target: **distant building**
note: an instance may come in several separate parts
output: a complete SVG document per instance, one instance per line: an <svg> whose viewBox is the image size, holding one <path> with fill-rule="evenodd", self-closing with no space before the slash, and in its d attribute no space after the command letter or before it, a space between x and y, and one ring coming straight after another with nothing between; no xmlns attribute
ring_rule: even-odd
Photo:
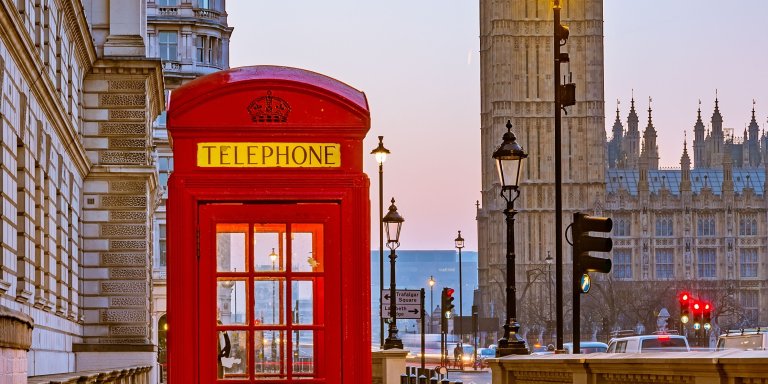
<svg viewBox="0 0 768 384"><path fill-rule="evenodd" d="M426 312L433 314L432 321L433 327L431 332L427 328L427 333L439 333L439 313L435 310L440 304L442 288L446 287L455 288L455 313L459 313L459 267L458 252L454 250L397 250L396 273L397 289L425 289L425 308L432 308ZM462 291L464 316L470 316L473 303L473 293L478 284L477 273L477 252L469 251L462 251ZM371 251L371 303L372 345L378 345L380 336L379 330L380 306L379 277L379 251ZM420 332L420 327L416 320L398 320L398 330L402 333ZM389 250L385 250L384 275L384 288L389 289L390 285ZM431 291L428 282L431 276L436 281ZM469 334L469 330L465 330L464 334ZM385 324L385 338L387 337Z"/></svg>

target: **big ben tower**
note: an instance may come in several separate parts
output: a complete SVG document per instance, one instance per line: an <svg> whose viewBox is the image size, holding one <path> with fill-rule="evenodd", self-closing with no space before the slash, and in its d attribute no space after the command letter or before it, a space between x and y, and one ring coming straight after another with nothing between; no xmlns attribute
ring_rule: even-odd
<svg viewBox="0 0 768 384"><path fill-rule="evenodd" d="M503 212L505 205L492 156L493 152L501 142L507 120L512 122L512 131L529 156L524 164L519 198L516 202L515 241L517 296L517 318L523 327L520 333L537 332L545 333L545 342L549 342L552 329L545 322L554 318L548 298L554 303L554 284L548 291L547 281L553 284L556 271L546 263L548 255L555 256L555 206L553 20L552 0L480 0L481 120L482 203L477 212L478 221L480 316L504 319L505 309L506 224ZM576 105L567 108L562 120L562 192L563 220L562 236L575 211L600 215L604 201L606 160L605 147L603 26L603 0L560 0L562 23L570 28L570 36L560 52L567 52L571 60L560 67L565 80L576 84ZM571 251L567 242L563 241L564 298L569 298ZM535 299L539 305L527 305Z"/></svg>

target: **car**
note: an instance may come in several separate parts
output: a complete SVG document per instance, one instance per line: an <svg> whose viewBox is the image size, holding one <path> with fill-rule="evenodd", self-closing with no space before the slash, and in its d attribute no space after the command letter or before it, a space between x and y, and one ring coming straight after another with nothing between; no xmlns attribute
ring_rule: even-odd
<svg viewBox="0 0 768 384"><path fill-rule="evenodd" d="M716 347L717 351L729 349L748 350L765 350L768 345L768 328L754 328L752 329L729 330L724 334L719 336Z"/></svg>
<svg viewBox="0 0 768 384"><path fill-rule="evenodd" d="M599 353L606 352L609 346L605 343L592 341L580 341L580 354ZM563 347L569 354L573 352L573 343L563 343Z"/></svg>
<svg viewBox="0 0 768 384"><path fill-rule="evenodd" d="M664 352L688 352L690 349L687 339L682 335L660 334L654 335L644 335L614 338L609 341L607 353L641 353Z"/></svg>
<svg viewBox="0 0 768 384"><path fill-rule="evenodd" d="M477 357L480 367L483 368L488 367L488 363L486 360L490 358L495 358L496 356L496 350L491 348L479 348Z"/></svg>

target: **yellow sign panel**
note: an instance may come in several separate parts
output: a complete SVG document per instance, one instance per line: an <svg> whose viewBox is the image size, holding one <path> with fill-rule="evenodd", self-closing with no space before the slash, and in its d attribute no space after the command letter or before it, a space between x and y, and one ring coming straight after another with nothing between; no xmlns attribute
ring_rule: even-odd
<svg viewBox="0 0 768 384"><path fill-rule="evenodd" d="M197 152L197 166L202 167L285 167L293 168L300 167L324 168L329 167L340 167L341 163L340 144L336 143L281 143L227 142L212 142L208 143L198 143Z"/></svg>

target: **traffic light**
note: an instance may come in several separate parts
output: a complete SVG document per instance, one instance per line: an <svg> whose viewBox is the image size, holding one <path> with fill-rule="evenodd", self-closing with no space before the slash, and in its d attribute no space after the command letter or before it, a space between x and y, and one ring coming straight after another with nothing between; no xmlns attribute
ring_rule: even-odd
<svg viewBox="0 0 768 384"><path fill-rule="evenodd" d="M609 252L612 248L612 239L609 237L597 237L589 235L589 232L598 232L609 233L612 228L612 219L605 217L594 217L578 212L573 215L574 220L572 225L573 245L573 261L574 279L581 279L582 282L590 280L583 277L589 272L593 272L606 273L610 272L612 264L610 259L601 258L590 256L588 252ZM585 284L580 284L580 290L584 293L590 288L583 285Z"/></svg>
<svg viewBox="0 0 768 384"><path fill-rule="evenodd" d="M713 307L710 303L704 303L702 313L702 318L703 326L705 330L709 330L711 327L711 318Z"/></svg>
<svg viewBox="0 0 768 384"><path fill-rule="evenodd" d="M455 306L453 303L454 299L453 295L455 290L451 288L444 288L443 291L444 300L445 300L443 308L443 313L445 318L449 318L452 316L452 312Z"/></svg>
<svg viewBox="0 0 768 384"><path fill-rule="evenodd" d="M691 306L693 314L693 328L696 330L700 329L702 324L702 304L698 302L694 301L693 301Z"/></svg>
<svg viewBox="0 0 768 384"><path fill-rule="evenodd" d="M680 307L680 319L681 323L686 324L690 321L690 306L692 298L688 292L682 292L679 297Z"/></svg>

